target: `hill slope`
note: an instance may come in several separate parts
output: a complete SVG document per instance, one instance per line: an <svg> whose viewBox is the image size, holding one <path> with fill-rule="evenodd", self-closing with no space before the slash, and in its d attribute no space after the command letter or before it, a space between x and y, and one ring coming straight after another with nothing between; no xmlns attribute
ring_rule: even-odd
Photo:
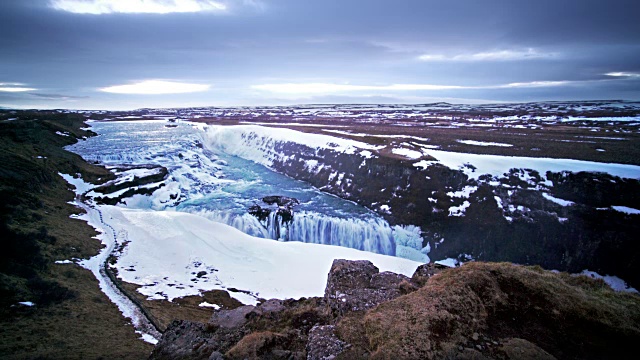
<svg viewBox="0 0 640 360"><path fill-rule="evenodd" d="M100 242L90 239L96 235L95 230L82 221L70 219L70 215L82 211L66 202L73 200L73 193L57 172L80 174L92 181L109 179L110 174L107 170L87 164L78 156L65 151L63 147L93 133L79 129L84 125L82 115L53 112L36 112L20 111L0 114L0 231L1 252L0 257L0 355L3 359L62 358L144 358L152 346L139 340L132 327L98 287L98 283L90 272L74 264L55 264L56 259L87 258L98 253Z"/></svg>

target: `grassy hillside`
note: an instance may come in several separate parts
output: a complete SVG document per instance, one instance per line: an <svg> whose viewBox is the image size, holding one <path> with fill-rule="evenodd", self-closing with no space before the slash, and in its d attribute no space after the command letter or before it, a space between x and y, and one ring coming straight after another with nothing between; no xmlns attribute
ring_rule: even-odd
<svg viewBox="0 0 640 360"><path fill-rule="evenodd" d="M140 341L132 326L122 317L119 311L100 290L97 281L90 272L74 264L55 264L56 260L91 257L99 251L101 242L92 239L97 233L84 222L68 217L82 211L68 203L74 196L68 185L57 173L78 174L92 182L104 181L111 178L111 174L103 168L87 164L79 156L65 151L63 147L93 133L82 130L84 115L53 112L3 111L0 115L0 250L0 357L5 359L41 358L145 358L152 347ZM34 302L35 306L29 307L17 304L26 301Z"/></svg>

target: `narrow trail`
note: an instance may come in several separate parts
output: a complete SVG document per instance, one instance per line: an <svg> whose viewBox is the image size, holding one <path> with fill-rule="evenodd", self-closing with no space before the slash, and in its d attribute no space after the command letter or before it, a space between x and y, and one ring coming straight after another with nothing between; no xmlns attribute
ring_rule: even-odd
<svg viewBox="0 0 640 360"><path fill-rule="evenodd" d="M123 290L112 277L107 268L109 259L118 249L118 245L123 244L127 239L127 235L126 231L118 232L109 224L105 220L102 211L94 205L85 203L78 196L76 199L77 204L86 211L90 218L93 218L92 213L96 214L101 226L105 229L109 229L111 233L112 241L105 241L107 247L102 249L100 253L92 258L85 264L81 265L91 270L98 279L101 285L101 289L118 307L124 316L131 319L136 332L142 335L142 339L153 344L157 343L162 335L158 327L143 307Z"/></svg>

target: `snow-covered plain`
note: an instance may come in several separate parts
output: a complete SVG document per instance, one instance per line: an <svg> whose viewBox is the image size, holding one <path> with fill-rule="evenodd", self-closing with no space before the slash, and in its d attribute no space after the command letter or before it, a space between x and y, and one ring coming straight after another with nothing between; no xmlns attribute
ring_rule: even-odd
<svg viewBox="0 0 640 360"><path fill-rule="evenodd" d="M126 230L130 243L116 264L122 280L143 286L138 290L153 299L171 299L188 295L195 295L208 290L233 288L251 293L231 292L231 296L246 304L255 304L258 298L296 298L323 295L328 272L334 259L363 259L370 260L383 271L391 271L411 276L420 263L414 261L336 246L313 244L298 242L283 242L253 237L225 224L215 222L194 214L171 211L157 211L135 210L118 207L100 206L113 228ZM207 275L195 276L202 271Z"/></svg>
<svg viewBox="0 0 640 360"><path fill-rule="evenodd" d="M583 171L590 172L602 172L623 178L640 179L640 166L614 163L603 163L570 159L538 158L492 155L465 153L450 152L439 150L425 149L424 153L438 160L421 160L413 165L417 167L425 168L438 162L450 168L463 170L469 177L477 179L481 175L487 174L500 177L514 167L521 167L538 171L543 176L547 171L558 172L564 171L579 172ZM472 165L473 169L466 165Z"/></svg>

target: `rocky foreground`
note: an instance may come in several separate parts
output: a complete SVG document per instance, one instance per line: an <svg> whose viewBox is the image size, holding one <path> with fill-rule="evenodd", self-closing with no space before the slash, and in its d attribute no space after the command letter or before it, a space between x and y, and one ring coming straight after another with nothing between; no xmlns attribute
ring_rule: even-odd
<svg viewBox="0 0 640 360"><path fill-rule="evenodd" d="M461 267L448 269L432 264L421 265L411 278L388 272L381 272L368 261L335 260L329 274L324 297L295 300L267 300L256 306L246 306L215 311L208 323L175 320L168 328L151 355L151 359L439 359L566 359L636 358L636 344L640 339L640 295L613 292L604 282L586 277L546 271L538 267L520 266L504 263L467 263Z"/></svg>

